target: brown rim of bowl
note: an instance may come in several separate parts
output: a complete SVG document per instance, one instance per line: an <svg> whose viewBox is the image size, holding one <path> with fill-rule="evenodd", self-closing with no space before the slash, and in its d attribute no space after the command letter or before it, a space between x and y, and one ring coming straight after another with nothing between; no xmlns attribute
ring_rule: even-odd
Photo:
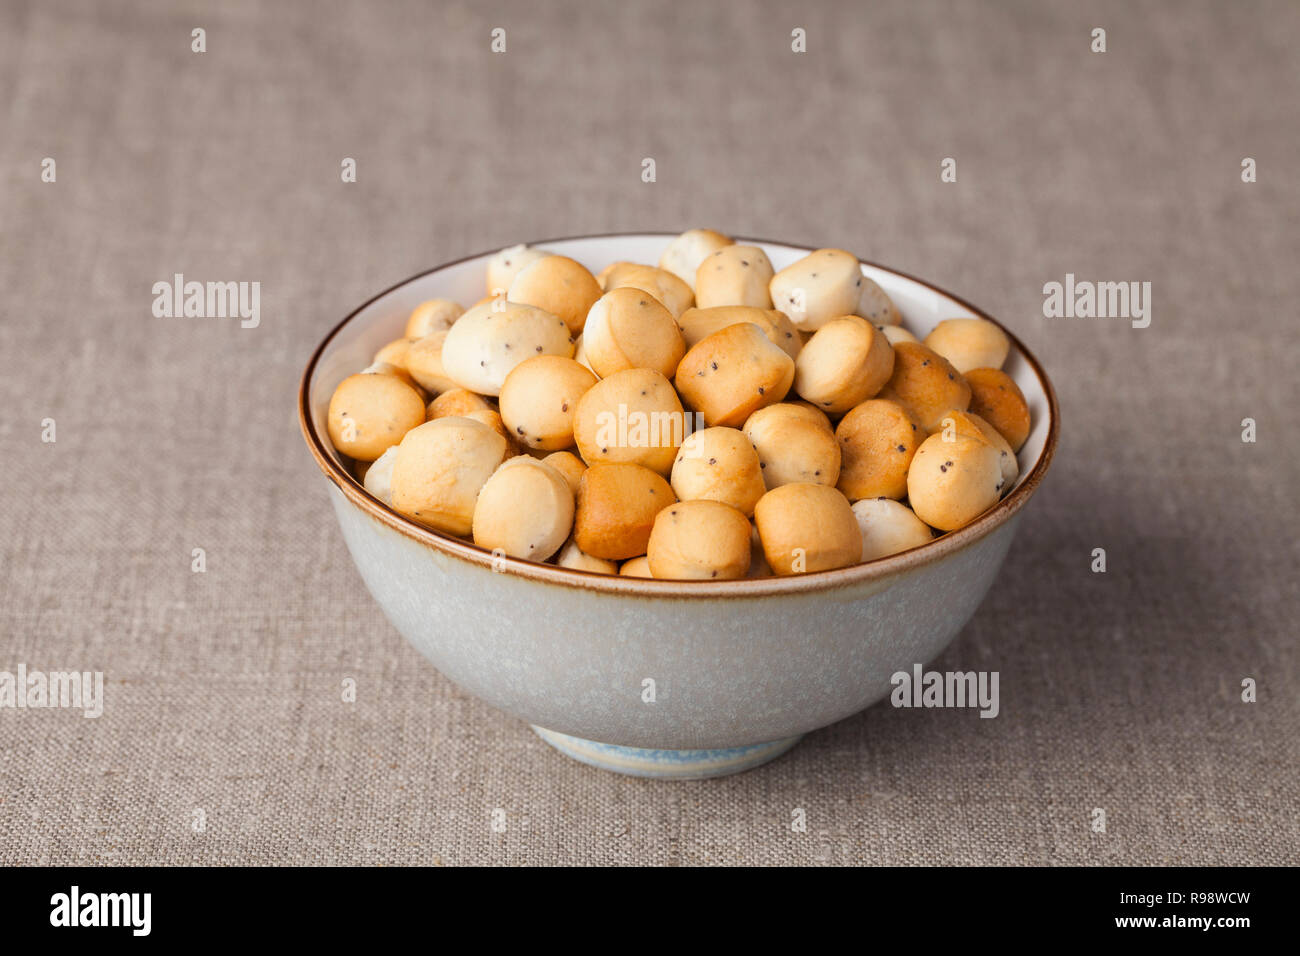
<svg viewBox="0 0 1300 956"><path fill-rule="evenodd" d="M378 300L412 282L455 265L494 254L495 248L437 265L382 290L352 311L326 335L314 350L304 370L299 386L298 415L304 438L319 467L351 503L385 525L444 554L479 566L547 583L617 594L659 598L763 597L832 589L890 577L934 562L981 540L1019 511L1034 493L1050 466L1058 443L1060 412L1054 388L1039 362L1017 337L981 309L923 279L860 258L860 263L908 279L953 301L1001 328L1037 377L1048 401L1048 432L1042 453L1033 468L1006 497L964 527L945 534L930 543L893 555L839 569L791 576L719 581L654 580L578 570L513 558L498 558L479 546L423 527L376 500L328 450L317 433L309 410L309 388L312 375L325 348L355 317ZM581 240L652 236L675 237L679 232L618 232L532 240L530 246ZM810 252L815 248L773 240L742 238L735 241L751 244L767 244Z"/></svg>

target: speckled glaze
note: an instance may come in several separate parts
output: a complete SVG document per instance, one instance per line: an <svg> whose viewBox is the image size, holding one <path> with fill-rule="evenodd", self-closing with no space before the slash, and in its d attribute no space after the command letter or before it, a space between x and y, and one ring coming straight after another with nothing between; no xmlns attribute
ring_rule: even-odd
<svg viewBox="0 0 1300 956"><path fill-rule="evenodd" d="M368 496L322 439L325 410L336 382L367 363L380 346L399 335L408 311L421 300L439 295L470 303L482 295L485 253L410 280L363 306L327 337L304 373L300 412L308 445L332 483L330 498L348 549L368 589L393 625L445 675L470 693L534 726L543 739L573 758L622 773L669 778L709 777L748 769L785 752L802 734L851 715L888 695L890 674L932 661L964 626L990 587L1015 534L1019 513L1046 471L1056 444L1058 413L1049 382L1015 337L1006 369L1025 392L1035 423L1020 456L1021 476L1014 491L976 521L921 548L850 568L795 577L718 582L677 582L603 576L511 559L497 559L468 543L420 528ZM899 304L907 323L919 336L943 318L983 313L935 288L877 266L863 267ZM538 244L582 261L595 271L613 260L655 262L670 235L638 235L545 241ZM801 248L745 239L764 248L778 270L806 253Z"/></svg>

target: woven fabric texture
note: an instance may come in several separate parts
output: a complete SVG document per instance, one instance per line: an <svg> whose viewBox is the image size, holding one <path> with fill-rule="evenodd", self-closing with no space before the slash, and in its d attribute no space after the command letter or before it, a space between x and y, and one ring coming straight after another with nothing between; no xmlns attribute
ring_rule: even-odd
<svg viewBox="0 0 1300 956"><path fill-rule="evenodd" d="M171 3L8 0L0 6L0 433L8 477L0 486L0 669L103 671L105 702L97 720L68 709L0 709L0 863L323 864L1295 864L1300 843L1300 727L1296 635L1300 527L1296 352L1300 8L1293 3L790 3ZM988 599L935 667L1001 673L1001 716L877 707L819 732L764 769L714 782L664 783L625 778L576 764L439 675L386 623L351 564L295 418L298 374L323 333L374 292L445 260L538 237L695 227L846 249L954 290L1004 320L1047 366L1063 405L1061 449ZM1151 282L1151 323L1043 317L1043 284L1065 278ZM174 276L261 283L261 321L155 318L152 285ZM1093 28L1106 29L1107 52L1091 52ZM356 159L357 183L341 182L343 159ZM490 51L494 27L506 30L506 53ZM1092 572L1093 549L1106 549L1107 573ZM957 182L940 181L944 159L956 159ZM807 53L791 52L794 29L806 30ZM656 182L641 181L643 158L656 160ZM1257 702L1241 701L1244 678L1257 682Z"/></svg>

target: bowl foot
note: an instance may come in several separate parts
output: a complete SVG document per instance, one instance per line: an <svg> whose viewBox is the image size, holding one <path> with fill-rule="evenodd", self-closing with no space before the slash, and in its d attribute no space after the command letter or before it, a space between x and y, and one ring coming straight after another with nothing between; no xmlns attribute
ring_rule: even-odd
<svg viewBox="0 0 1300 956"><path fill-rule="evenodd" d="M649 778L683 780L719 777L742 772L764 764L780 756L797 744L803 735L741 747L717 749L671 750L635 748L596 742L548 730L534 725L533 730L545 741L563 754L589 765L627 775Z"/></svg>

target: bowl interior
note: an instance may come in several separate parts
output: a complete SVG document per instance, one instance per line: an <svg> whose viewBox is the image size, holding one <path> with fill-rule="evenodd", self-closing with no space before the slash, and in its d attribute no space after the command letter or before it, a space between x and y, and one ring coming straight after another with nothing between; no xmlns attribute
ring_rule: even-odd
<svg viewBox="0 0 1300 956"><path fill-rule="evenodd" d="M381 347L402 335L409 312L422 301L434 297L447 298L468 307L486 294L486 263L496 249L433 269L384 292L364 305L330 335L316 361L307 387L308 411L326 453L343 465L342 469L359 489L360 485L328 441L327 417L329 400L340 381L367 366ZM876 265L863 264L863 272L886 290L901 312L904 326L922 339L939 322L947 318L970 317L992 318L968 305L917 280ZM622 260L655 264L673 234L629 234L622 235L546 240L530 243L576 259L594 273L611 263ZM1046 452L1051 425L1048 389L1012 332L1011 350L1003 368L1023 392L1031 412L1031 433L1017 456L1020 470L1017 486L1022 485ZM760 240L736 239L742 243L761 246L777 271L809 253L810 249Z"/></svg>

